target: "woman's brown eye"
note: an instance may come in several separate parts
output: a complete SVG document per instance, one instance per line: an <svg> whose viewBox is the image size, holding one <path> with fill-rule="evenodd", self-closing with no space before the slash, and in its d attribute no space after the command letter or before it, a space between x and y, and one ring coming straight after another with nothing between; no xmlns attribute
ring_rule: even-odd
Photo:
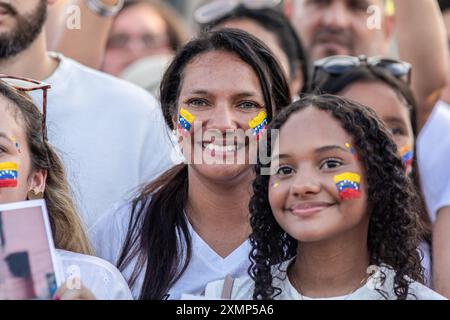
<svg viewBox="0 0 450 320"><path fill-rule="evenodd" d="M403 135L404 133L402 129L398 128L389 128L389 131L394 135Z"/></svg>

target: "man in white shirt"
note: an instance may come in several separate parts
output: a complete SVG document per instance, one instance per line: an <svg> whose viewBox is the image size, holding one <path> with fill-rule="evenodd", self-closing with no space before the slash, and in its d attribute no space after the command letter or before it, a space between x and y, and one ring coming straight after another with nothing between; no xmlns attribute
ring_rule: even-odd
<svg viewBox="0 0 450 320"><path fill-rule="evenodd" d="M173 164L174 160L170 135L157 102L153 97L137 87L81 65L76 62L61 55L47 53L44 26L48 4L53 4L57 0L0 0L0 73L40 80L53 85L48 93L47 110L47 124L49 141L59 150L65 164L68 176L79 210L86 225L91 226L109 206L125 198L134 188L154 178ZM42 106L42 94L33 91L32 96L38 104Z"/></svg>

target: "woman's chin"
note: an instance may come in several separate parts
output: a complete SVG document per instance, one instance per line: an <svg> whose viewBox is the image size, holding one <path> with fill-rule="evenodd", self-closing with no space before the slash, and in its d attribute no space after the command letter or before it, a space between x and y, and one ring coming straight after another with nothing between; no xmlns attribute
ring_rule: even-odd
<svg viewBox="0 0 450 320"><path fill-rule="evenodd" d="M232 164L196 164L192 165L195 170L199 174L206 178L220 182L229 182L239 178L248 174L252 169L252 165Z"/></svg>

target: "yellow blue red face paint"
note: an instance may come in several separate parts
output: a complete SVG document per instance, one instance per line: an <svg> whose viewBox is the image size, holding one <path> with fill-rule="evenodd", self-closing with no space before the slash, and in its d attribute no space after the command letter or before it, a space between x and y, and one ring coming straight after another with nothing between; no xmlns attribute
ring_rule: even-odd
<svg viewBox="0 0 450 320"><path fill-rule="evenodd" d="M403 147L400 150L401 159L406 168L407 168L411 167L413 160L413 156L414 154L411 145L407 145Z"/></svg>
<svg viewBox="0 0 450 320"><path fill-rule="evenodd" d="M256 117L249 121L249 126L252 130L253 137L254 135L256 139L259 139L268 125L267 115L265 111L261 111Z"/></svg>
<svg viewBox="0 0 450 320"><path fill-rule="evenodd" d="M195 120L195 116L190 113L190 112L183 108L180 109L180 114L178 120L178 128L180 132L183 136L185 136L189 135L192 125L193 124Z"/></svg>
<svg viewBox="0 0 450 320"><path fill-rule="evenodd" d="M280 184L279 181L275 181L271 183L271 187L274 188L278 188Z"/></svg>
<svg viewBox="0 0 450 320"><path fill-rule="evenodd" d="M361 197L360 182L361 179L359 174L347 172L334 176L334 181L338 190L340 199L343 200L348 200L357 199Z"/></svg>
<svg viewBox="0 0 450 320"><path fill-rule="evenodd" d="M16 138L15 136L11 136L11 140L18 151L18 153L21 153L21 151L19 143L18 143Z"/></svg>
<svg viewBox="0 0 450 320"><path fill-rule="evenodd" d="M357 156L355 148L348 143L347 144L346 142L345 147L347 150L348 151L354 156L355 160L357 160Z"/></svg>
<svg viewBox="0 0 450 320"><path fill-rule="evenodd" d="M18 183L18 166L16 163L10 162L2 162L4 163L0 163L0 188L12 188L17 187Z"/></svg>

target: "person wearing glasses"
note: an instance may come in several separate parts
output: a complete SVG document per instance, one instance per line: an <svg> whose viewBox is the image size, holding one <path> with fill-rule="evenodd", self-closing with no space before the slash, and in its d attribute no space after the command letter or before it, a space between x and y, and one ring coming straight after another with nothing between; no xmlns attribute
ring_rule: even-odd
<svg viewBox="0 0 450 320"><path fill-rule="evenodd" d="M391 134L373 110L348 99L332 95L306 96L280 112L268 128L269 134L277 130L277 135L267 141L270 162L259 162L254 170L258 173L265 168L270 168L270 175L257 174L253 186L253 193L250 203L250 219L252 228L249 276L240 279L219 281L208 284L205 292L206 298L220 298L224 292L231 299L286 300L440 300L444 298L421 283L423 278L417 247L420 241L421 228L416 200L417 195L411 180L407 177Z"/></svg>
<svg viewBox="0 0 450 320"><path fill-rule="evenodd" d="M283 67L291 89L291 94L296 100L308 87L308 82L310 70L309 60L301 42L290 22L283 13L275 8L280 4L281 0L246 0L240 1L214 0L200 7L195 11L194 18L200 25L203 30L216 29L222 27L241 29L255 36L264 42L273 52Z"/></svg>
<svg viewBox="0 0 450 320"><path fill-rule="evenodd" d="M112 75L122 77L121 75L127 68L135 62L144 58L159 56L171 56L188 40L188 35L185 28L182 23L182 18L169 6L158 0L132 0L126 2L123 8L114 19L108 38L101 68L101 70Z"/></svg>
<svg viewBox="0 0 450 320"><path fill-rule="evenodd" d="M173 159L173 144L159 106L154 97L138 87L86 67L60 54L47 52L45 36L43 28L47 11L47 4L53 4L56 0L16 0L4 1L0 0L0 60L1 72L12 76L32 78L44 81L52 86L45 102L38 90L29 93L40 107L47 109L46 115L49 141L61 154L80 214L86 226L91 226L112 204L125 198L138 185L153 178L181 159Z"/></svg>
<svg viewBox="0 0 450 320"><path fill-rule="evenodd" d="M132 201L119 205L99 221L90 232L96 254L118 266L130 286L134 297L138 299L179 299L183 293L200 294L208 282L224 278L228 273L236 277L246 274L249 264L248 256L250 249L248 238L250 231L248 205L250 197L250 185L253 178L252 166L261 136L274 115L291 102L290 92L282 69L268 47L248 33L234 29L218 29L204 34L185 45L177 54L165 73L160 88L161 104L168 126L176 131L186 162L170 169L156 180L147 184Z"/></svg>
<svg viewBox="0 0 450 320"><path fill-rule="evenodd" d="M384 122L391 133L399 154L402 158L407 173L415 183L416 189L420 194L420 217L425 228L421 250L423 256L422 263L425 270L426 285L431 285L431 260L430 256L431 234L431 228L430 221L421 192L416 147L418 129L415 99L408 85L411 79L411 65L399 60L375 58L343 56L333 56L316 61L312 85L317 92L333 94L349 98L373 109ZM425 188L424 194L428 193Z"/></svg>
<svg viewBox="0 0 450 320"><path fill-rule="evenodd" d="M2 76L0 80L0 163L17 163L17 185L1 185L0 190L0 204L43 198L46 202L56 250L56 263L60 266L64 279L64 283L55 294L54 300L96 299L115 300L132 298L129 288L118 270L108 262L93 256L91 247L70 193L62 162L46 138L43 116L38 108L29 97L25 95L24 90L18 89L18 83L28 81L32 84L37 81L15 79L10 77ZM78 268L79 274L69 274L73 267ZM70 277L78 277L82 285L76 287L77 280Z"/></svg>

